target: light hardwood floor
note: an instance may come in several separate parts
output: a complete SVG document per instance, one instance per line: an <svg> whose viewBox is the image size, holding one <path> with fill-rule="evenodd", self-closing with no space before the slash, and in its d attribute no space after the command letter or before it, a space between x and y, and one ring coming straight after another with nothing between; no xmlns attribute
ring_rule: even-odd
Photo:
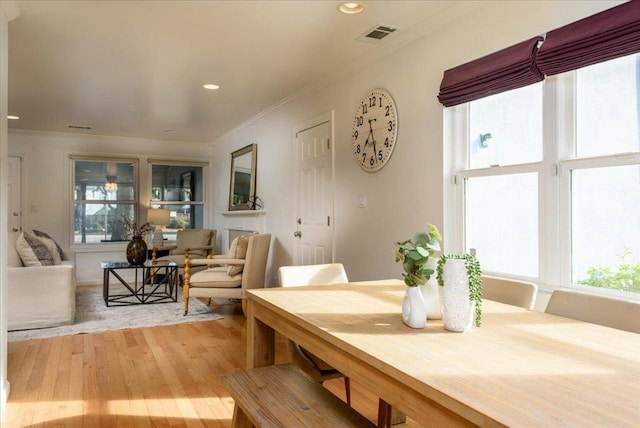
<svg viewBox="0 0 640 428"><path fill-rule="evenodd" d="M6 428L23 427L229 427L233 410L233 401L218 380L219 374L244 369L246 346L245 338L246 322L237 305L224 305L214 308L225 317L221 320L105 332L8 343L8 375L11 391L1 426ZM377 397L352 382L352 406L375 423L377 416ZM344 385L340 378L324 383L327 388L344 400ZM278 363L287 361L285 340L277 335L276 359ZM397 427L417 427L411 420Z"/></svg>

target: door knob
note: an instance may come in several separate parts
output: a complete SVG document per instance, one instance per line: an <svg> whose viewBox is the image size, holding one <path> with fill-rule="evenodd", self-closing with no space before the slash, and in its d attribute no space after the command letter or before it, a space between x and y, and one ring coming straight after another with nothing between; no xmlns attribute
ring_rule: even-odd
<svg viewBox="0 0 640 428"><path fill-rule="evenodd" d="M302 235L301 231L297 231L295 232L294 233L294 237L296 237L300 238Z"/></svg>
<svg viewBox="0 0 640 428"><path fill-rule="evenodd" d="M13 212L12 215L15 216L19 216L20 214L20 212Z"/></svg>

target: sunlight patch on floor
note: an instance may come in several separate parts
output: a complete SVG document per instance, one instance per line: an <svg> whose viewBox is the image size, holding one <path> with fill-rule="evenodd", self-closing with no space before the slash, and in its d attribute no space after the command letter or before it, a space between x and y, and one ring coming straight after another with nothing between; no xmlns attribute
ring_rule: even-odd
<svg viewBox="0 0 640 428"><path fill-rule="evenodd" d="M196 409L208 408L213 409L219 409L224 408L233 409L233 400L229 397L208 397L206 398L186 398L114 400L100 401L96 400L40 401L37 404L38 409L48 409L55 408L56 420L68 419L93 414L121 416L170 418L191 419L202 419ZM31 423L36 424L50 422L49 412L43 411L39 415L37 410ZM231 421L231 414L227 417L217 416L216 420L225 421ZM17 403L7 403L7 410L12 406L17 406ZM153 413L153 409L162 409L162 411Z"/></svg>

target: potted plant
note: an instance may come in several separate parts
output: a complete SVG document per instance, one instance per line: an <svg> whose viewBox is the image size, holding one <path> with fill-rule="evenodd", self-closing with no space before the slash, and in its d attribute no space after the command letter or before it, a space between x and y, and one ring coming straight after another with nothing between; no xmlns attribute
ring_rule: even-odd
<svg viewBox="0 0 640 428"><path fill-rule="evenodd" d="M440 248L441 234L435 225L428 224L429 232L417 232L412 238L401 242L396 242L395 261L402 263L404 272L402 275L407 286L407 291L403 300L402 313L403 321L412 328L423 328L427 318L427 308L420 286L425 285L435 271L433 264L427 263Z"/></svg>
<svg viewBox="0 0 640 428"><path fill-rule="evenodd" d="M126 253L127 261L132 265L143 265L147 258L147 246L143 237L154 229L153 225L150 223L146 223L140 226L138 226L136 222L123 215L121 220L124 228L131 237L131 239L127 246Z"/></svg>
<svg viewBox="0 0 640 428"><path fill-rule="evenodd" d="M481 277L482 273L479 261L471 254L453 254L449 255L442 255L439 259L437 265L437 283L443 287L441 295L444 326L447 330L459 332L466 332L472 327L475 314L475 326L480 327L482 320L482 282Z"/></svg>

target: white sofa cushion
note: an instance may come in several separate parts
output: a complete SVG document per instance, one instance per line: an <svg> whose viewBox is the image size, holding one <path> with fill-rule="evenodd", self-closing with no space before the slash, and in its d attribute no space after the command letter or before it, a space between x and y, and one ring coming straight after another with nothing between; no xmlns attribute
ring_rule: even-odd
<svg viewBox="0 0 640 428"><path fill-rule="evenodd" d="M35 236L27 232L23 232L16 240L16 249L23 263L26 267L39 266L51 266L55 264L52 254L44 243Z"/></svg>

